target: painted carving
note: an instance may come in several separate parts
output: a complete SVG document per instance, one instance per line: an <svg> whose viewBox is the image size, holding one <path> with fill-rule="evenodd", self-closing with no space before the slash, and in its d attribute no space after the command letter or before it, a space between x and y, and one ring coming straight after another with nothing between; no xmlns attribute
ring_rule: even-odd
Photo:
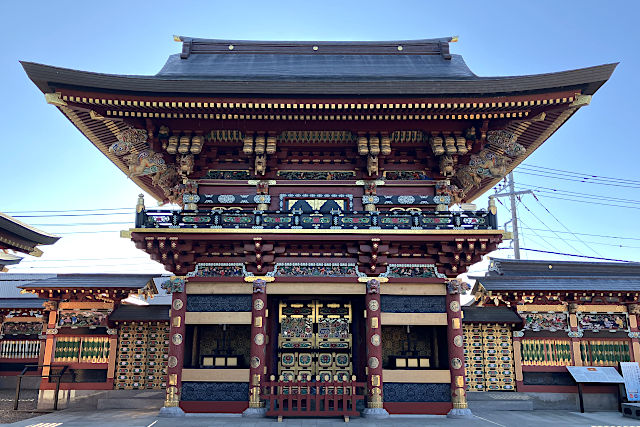
<svg viewBox="0 0 640 427"><path fill-rule="evenodd" d="M188 274L189 277L238 277L245 276L247 272L243 264L239 263L198 263L194 272Z"/></svg>
<svg viewBox="0 0 640 427"><path fill-rule="evenodd" d="M209 179L234 180L248 180L250 177L250 172L247 170L209 170L204 178Z"/></svg>
<svg viewBox="0 0 640 427"><path fill-rule="evenodd" d="M60 310L58 317L58 327L94 327L103 326L106 322L107 317L109 312L105 310Z"/></svg>
<svg viewBox="0 0 640 427"><path fill-rule="evenodd" d="M517 137L514 133L504 130L492 130L487 133L487 142L493 146L501 148L508 157L518 157L524 154L526 150L524 146L516 142Z"/></svg>
<svg viewBox="0 0 640 427"><path fill-rule="evenodd" d="M349 180L355 178L355 171L291 171L281 170L277 172L277 177L287 180Z"/></svg>
<svg viewBox="0 0 640 427"><path fill-rule="evenodd" d="M140 145L146 143L148 135L146 130L129 128L117 135L117 142L113 144L109 147L109 152L113 153L118 156L120 156L129 153L136 145Z"/></svg>
<svg viewBox="0 0 640 427"><path fill-rule="evenodd" d="M161 288L165 290L169 294L176 293L180 293L184 291L185 279L181 277L176 276L172 276L171 278L165 281L161 284Z"/></svg>
<svg viewBox="0 0 640 427"><path fill-rule="evenodd" d="M122 158L127 162L129 169L129 177L149 175L164 171L168 168L161 154L160 153L156 153L149 149L140 151L138 154L130 154Z"/></svg>
<svg viewBox="0 0 640 427"><path fill-rule="evenodd" d="M182 154L177 157L178 162L179 170L182 175L189 175L193 172L194 164L194 154Z"/></svg>
<svg viewBox="0 0 640 427"><path fill-rule="evenodd" d="M380 282L376 279L370 279L367 283L367 293L370 294L379 294L380 292Z"/></svg>
<svg viewBox="0 0 640 427"><path fill-rule="evenodd" d="M434 136L436 137L430 137L429 139L429 143L431 147L434 154L434 155L439 156L445 153L445 149L443 146L443 138L439 136Z"/></svg>
<svg viewBox="0 0 640 427"><path fill-rule="evenodd" d="M266 156L264 155L256 155L255 158L255 175L264 175L266 171Z"/></svg>
<svg viewBox="0 0 640 427"><path fill-rule="evenodd" d="M455 164L453 156L446 154L448 155L441 156L440 161L440 172L443 176L447 177L449 176L453 176L455 172L454 167Z"/></svg>
<svg viewBox="0 0 640 427"><path fill-rule="evenodd" d="M367 159L367 171L369 176L378 175L379 172L378 157L379 156L369 155Z"/></svg>
<svg viewBox="0 0 640 427"><path fill-rule="evenodd" d="M567 317L567 313L525 313L521 315L524 319L525 323L523 329L527 330L538 331L546 330L554 332L568 329Z"/></svg>
<svg viewBox="0 0 640 427"><path fill-rule="evenodd" d="M40 322L6 322L2 324L2 335L38 335L42 333L43 328L43 324Z"/></svg>
<svg viewBox="0 0 640 427"><path fill-rule="evenodd" d="M448 181L441 181L436 184L436 195L441 196L450 196L450 203L454 204L459 203L463 201L465 195L464 190L453 184L448 183Z"/></svg>
<svg viewBox="0 0 640 427"><path fill-rule="evenodd" d="M253 281L253 293L260 294L264 294L266 291L266 281L262 279L257 279Z"/></svg>
<svg viewBox="0 0 640 427"><path fill-rule="evenodd" d="M617 314L605 313L599 314L579 313L577 314L579 328L583 330L590 330L596 332L602 330L627 330L627 319L625 314Z"/></svg>
<svg viewBox="0 0 640 427"><path fill-rule="evenodd" d="M384 178L388 180L430 180L431 178L422 171L384 171Z"/></svg>
<svg viewBox="0 0 640 427"><path fill-rule="evenodd" d="M287 263L279 263L276 265L275 276L292 276L299 277L304 276L327 277L340 277L357 276L357 272L355 264L329 263L303 263L299 264Z"/></svg>
<svg viewBox="0 0 640 427"><path fill-rule="evenodd" d="M452 279L447 282L447 290L449 294L453 295L458 294L462 294L470 290L470 285L467 283L459 279Z"/></svg>
<svg viewBox="0 0 640 427"><path fill-rule="evenodd" d="M461 185L465 190L475 186L479 186L484 178L498 178L506 175L506 167L509 160L505 157L494 153L488 150L484 150L476 155L471 155L471 159L468 165L461 167L456 173L456 178Z"/></svg>

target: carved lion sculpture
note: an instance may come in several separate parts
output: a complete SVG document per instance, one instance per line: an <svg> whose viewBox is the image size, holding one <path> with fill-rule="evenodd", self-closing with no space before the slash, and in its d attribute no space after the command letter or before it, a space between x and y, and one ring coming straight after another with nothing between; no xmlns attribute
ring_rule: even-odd
<svg viewBox="0 0 640 427"><path fill-rule="evenodd" d="M122 158L128 163L129 169L129 177L148 175L164 171L168 168L161 154L153 152L154 151L148 149L142 151L137 154L130 154Z"/></svg>
<svg viewBox="0 0 640 427"><path fill-rule="evenodd" d="M443 155L440 159L440 171L443 176L453 176L455 171L454 166L455 163L452 155Z"/></svg>
<svg viewBox="0 0 640 427"><path fill-rule="evenodd" d="M367 171L369 176L376 175L378 175L379 165L378 160L378 156L369 155L367 159Z"/></svg>
<svg viewBox="0 0 640 427"><path fill-rule="evenodd" d="M266 171L266 156L264 155L256 155L255 160L255 174L258 175L264 175Z"/></svg>

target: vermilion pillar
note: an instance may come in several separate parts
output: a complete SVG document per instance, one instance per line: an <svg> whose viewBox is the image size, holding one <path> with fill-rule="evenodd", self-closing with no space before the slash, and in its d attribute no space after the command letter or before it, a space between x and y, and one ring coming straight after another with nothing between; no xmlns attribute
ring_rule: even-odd
<svg viewBox="0 0 640 427"><path fill-rule="evenodd" d="M167 292L172 294L172 304L171 309L169 355L167 363L167 379L166 398L164 406L160 411L160 415L169 416L180 416L185 414L179 406L181 390L181 375L184 362L185 330L186 295L185 290L185 282L184 278L175 276L161 285Z"/></svg>
<svg viewBox="0 0 640 427"><path fill-rule="evenodd" d="M460 294L469 289L469 285L458 279L454 279L447 282L447 293L446 304L448 324L447 332L448 342L448 352L451 382L451 392L453 407L447 416L451 418L469 418L474 417L468 408L466 396L466 388L464 348L464 342L462 324L462 314L460 302Z"/></svg>
<svg viewBox="0 0 640 427"><path fill-rule="evenodd" d="M388 412L383 408L382 369L381 323L380 322L380 282L376 279L367 280L367 286L365 299L366 321L367 376L367 394L368 396L367 407L363 412L363 416L380 418L389 416Z"/></svg>
<svg viewBox="0 0 640 427"><path fill-rule="evenodd" d="M632 360L640 363L640 331L638 327L638 322L637 317L640 312L640 305L636 304L631 304L628 306L629 320L629 326L630 330L628 334L629 338L631 338L631 346Z"/></svg>
<svg viewBox="0 0 640 427"><path fill-rule="evenodd" d="M243 416L264 416L266 412L264 404L260 399L260 393L262 378L266 375L265 371L266 365L266 320L265 322L267 304L266 283L264 279L257 278L253 280L252 305L251 336L250 361L249 408L243 412Z"/></svg>

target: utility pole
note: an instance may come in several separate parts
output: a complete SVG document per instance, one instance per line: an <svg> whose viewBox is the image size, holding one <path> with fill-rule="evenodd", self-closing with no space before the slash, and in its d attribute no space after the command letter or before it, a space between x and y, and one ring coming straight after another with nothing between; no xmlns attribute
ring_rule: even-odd
<svg viewBox="0 0 640 427"><path fill-rule="evenodd" d="M508 179L510 200L512 219L513 240L514 252L515 259L520 260L520 253L519 238L517 216L515 194L514 195L515 190L513 174L511 171L508 175Z"/></svg>
<svg viewBox="0 0 640 427"><path fill-rule="evenodd" d="M512 232L513 236L512 240L514 249L514 255L515 259L520 259L520 254L519 237L516 204L516 196L526 194L533 194L532 190L519 191L515 192L515 187L513 174L511 171L508 175L508 183L509 193L496 193L489 197L510 197Z"/></svg>

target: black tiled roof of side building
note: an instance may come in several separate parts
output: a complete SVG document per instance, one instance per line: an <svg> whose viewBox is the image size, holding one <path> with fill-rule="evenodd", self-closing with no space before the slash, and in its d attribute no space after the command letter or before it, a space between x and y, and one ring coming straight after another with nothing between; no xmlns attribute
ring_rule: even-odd
<svg viewBox="0 0 640 427"><path fill-rule="evenodd" d="M573 291L598 291L619 292L640 291L640 277L559 277L492 277L476 278L476 288L479 282L487 291L510 290L517 290L521 291L526 290Z"/></svg>
<svg viewBox="0 0 640 427"><path fill-rule="evenodd" d="M499 323L518 324L523 323L522 318L513 310L507 307L501 306L496 307L486 306L464 306L462 309L464 314L463 319L463 323Z"/></svg>
<svg viewBox="0 0 640 427"><path fill-rule="evenodd" d="M491 258L489 267L488 276L493 277L538 277L542 276L547 277L592 277L596 276L605 277L635 277L640 278L640 263L608 262L553 261L547 260L519 260L495 258Z"/></svg>
<svg viewBox="0 0 640 427"><path fill-rule="evenodd" d="M19 286L20 288L27 289L60 288L119 288L142 289L157 275L141 274L59 274L55 277L41 280Z"/></svg>
<svg viewBox="0 0 640 427"><path fill-rule="evenodd" d="M151 305L147 306L127 305L120 305L109 317L110 321L169 321L169 313L170 305Z"/></svg>

